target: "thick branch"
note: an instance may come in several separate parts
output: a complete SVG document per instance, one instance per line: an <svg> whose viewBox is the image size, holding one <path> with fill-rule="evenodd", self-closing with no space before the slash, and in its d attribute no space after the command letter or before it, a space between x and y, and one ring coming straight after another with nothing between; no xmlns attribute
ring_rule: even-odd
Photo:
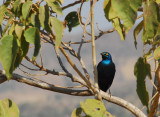
<svg viewBox="0 0 160 117"><path fill-rule="evenodd" d="M11 79L14 80L18 81L19 82L23 83L36 87L43 89L52 91L61 93L70 95L79 96L90 96L92 95L90 91L88 90L76 90L70 89L59 87L55 85L44 82L43 82L39 80L28 78L22 76L17 74L13 74ZM3 74L1 74L3 72L0 72L0 77L0 81L4 81L2 82L0 82L0 84L7 80L6 76Z"/></svg>
<svg viewBox="0 0 160 117"><path fill-rule="evenodd" d="M128 102L127 101L120 98L118 97L108 95L110 94L105 94L107 93L101 91L101 95L103 98L104 99L115 104L119 105L124 108L125 108L134 114L135 116L140 117L146 117L146 116L142 111L132 104Z"/></svg>
<svg viewBox="0 0 160 117"><path fill-rule="evenodd" d="M90 96L95 95L93 94L88 90L76 90L64 88L58 87L56 85L50 84L43 82L41 82L41 81L29 78L26 78L17 74L13 74L12 80L13 80L23 83L36 87L43 89L48 90L55 92L61 93L69 95L80 96ZM140 117L146 117L144 113L142 111L132 104L120 98L114 96L110 96L110 95L102 91L100 92L103 98L104 99L108 101L118 105L124 108L125 108L134 114L135 116ZM0 71L0 81L8 81L7 80L7 79L5 75L3 74L1 70ZM1 85L2 82L0 82Z"/></svg>

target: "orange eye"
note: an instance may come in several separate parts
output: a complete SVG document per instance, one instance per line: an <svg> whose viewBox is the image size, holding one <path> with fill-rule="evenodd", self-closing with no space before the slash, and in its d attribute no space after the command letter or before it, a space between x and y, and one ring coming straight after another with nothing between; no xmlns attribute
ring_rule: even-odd
<svg viewBox="0 0 160 117"><path fill-rule="evenodd" d="M108 55L108 53L105 54Z"/></svg>

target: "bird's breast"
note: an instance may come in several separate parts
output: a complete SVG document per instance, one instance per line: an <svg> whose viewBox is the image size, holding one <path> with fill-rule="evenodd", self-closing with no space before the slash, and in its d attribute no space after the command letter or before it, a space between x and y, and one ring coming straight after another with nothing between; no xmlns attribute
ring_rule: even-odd
<svg viewBox="0 0 160 117"><path fill-rule="evenodd" d="M105 64L102 62L100 62L97 67L98 73L99 76L103 77L110 76L111 75L112 77L115 73L115 66L113 62L109 64Z"/></svg>

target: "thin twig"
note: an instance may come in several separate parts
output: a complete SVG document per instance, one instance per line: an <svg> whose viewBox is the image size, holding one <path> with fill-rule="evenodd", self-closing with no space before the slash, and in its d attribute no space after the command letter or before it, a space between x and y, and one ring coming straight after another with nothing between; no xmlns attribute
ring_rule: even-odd
<svg viewBox="0 0 160 117"><path fill-rule="evenodd" d="M114 27L113 29L108 30L108 31L98 33L100 34L96 36L95 35L95 40L100 39L100 37L104 35L105 34L111 33L115 31ZM63 42L66 44L80 44L81 42ZM93 41L91 40L86 40L88 41L84 41L83 43L89 43Z"/></svg>
<svg viewBox="0 0 160 117"><path fill-rule="evenodd" d="M62 47L61 45L60 47L59 47L61 51L66 58L69 63L72 67L78 74L85 82L88 86L89 87L91 88L93 92L95 92L94 88L90 83L89 81L88 83L88 81L84 76L79 70L77 67L72 61L69 57L67 53L66 53Z"/></svg>
<svg viewBox="0 0 160 117"><path fill-rule="evenodd" d="M85 74L85 75L88 79L92 86L92 81L90 76L85 66L85 64L81 57L82 56L79 56L77 52L72 49L72 48L68 46L63 42L61 43L72 52L73 52L74 56L79 60L83 70Z"/></svg>
<svg viewBox="0 0 160 117"><path fill-rule="evenodd" d="M34 69L27 66L21 63L21 65L29 70L34 71L40 71L40 69Z"/></svg>
<svg viewBox="0 0 160 117"><path fill-rule="evenodd" d="M81 0L77 0L79 1L76 1L73 3L67 5L63 7L62 6L62 10L66 10L64 9L71 7L80 3L81 3Z"/></svg>
<svg viewBox="0 0 160 117"><path fill-rule="evenodd" d="M35 78L32 76L46 76L47 74L48 73L42 74L32 74L27 72L23 70L19 67L19 70L25 74L30 77L31 77Z"/></svg>
<svg viewBox="0 0 160 117"><path fill-rule="evenodd" d="M80 52L82 47L83 41L84 43L84 37L85 39L84 34L81 40L81 42L78 49L78 54L80 57ZM80 23L81 28L83 29L82 23L81 16L79 9L77 10L78 14L78 18ZM82 3L81 5L80 9L81 11Z"/></svg>
<svg viewBox="0 0 160 117"><path fill-rule="evenodd" d="M151 78L150 81L154 88L157 90L157 87L153 82Z"/></svg>
<svg viewBox="0 0 160 117"><path fill-rule="evenodd" d="M41 64L43 67L43 60L41 50L40 48L40 54Z"/></svg>
<svg viewBox="0 0 160 117"><path fill-rule="evenodd" d="M27 57L25 57L27 61L28 61L37 67L42 71L46 71L44 72L49 73L55 75L62 76L66 76L70 78L71 78L72 82L77 82L81 84L86 86L87 87L86 83L75 76L69 73L61 72L57 72L54 70L51 71L51 70L45 68L37 63L35 62L37 61L32 61L32 60L28 58L30 57L25 56Z"/></svg>
<svg viewBox="0 0 160 117"><path fill-rule="evenodd" d="M59 53L56 48L54 48L55 52L57 56L57 58L62 69L64 72L69 73L69 71L65 67L63 64L62 60L61 60ZM54 46L55 47L55 46Z"/></svg>
<svg viewBox="0 0 160 117"><path fill-rule="evenodd" d="M157 91L155 95L154 93L154 95L149 101L150 104L152 100L157 96L158 92ZM144 106L140 109L142 110L147 106Z"/></svg>

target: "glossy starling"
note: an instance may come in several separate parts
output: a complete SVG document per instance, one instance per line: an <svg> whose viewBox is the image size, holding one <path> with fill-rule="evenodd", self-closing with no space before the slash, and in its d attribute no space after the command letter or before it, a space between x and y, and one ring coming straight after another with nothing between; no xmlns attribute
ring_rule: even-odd
<svg viewBox="0 0 160 117"><path fill-rule="evenodd" d="M97 67L98 75L98 81L99 87L102 91L106 92L110 87L113 81L116 69L115 71L115 65L112 60L112 58L110 54L111 53L105 52L103 52L101 53L102 57L102 61L100 62L99 63Z"/></svg>

